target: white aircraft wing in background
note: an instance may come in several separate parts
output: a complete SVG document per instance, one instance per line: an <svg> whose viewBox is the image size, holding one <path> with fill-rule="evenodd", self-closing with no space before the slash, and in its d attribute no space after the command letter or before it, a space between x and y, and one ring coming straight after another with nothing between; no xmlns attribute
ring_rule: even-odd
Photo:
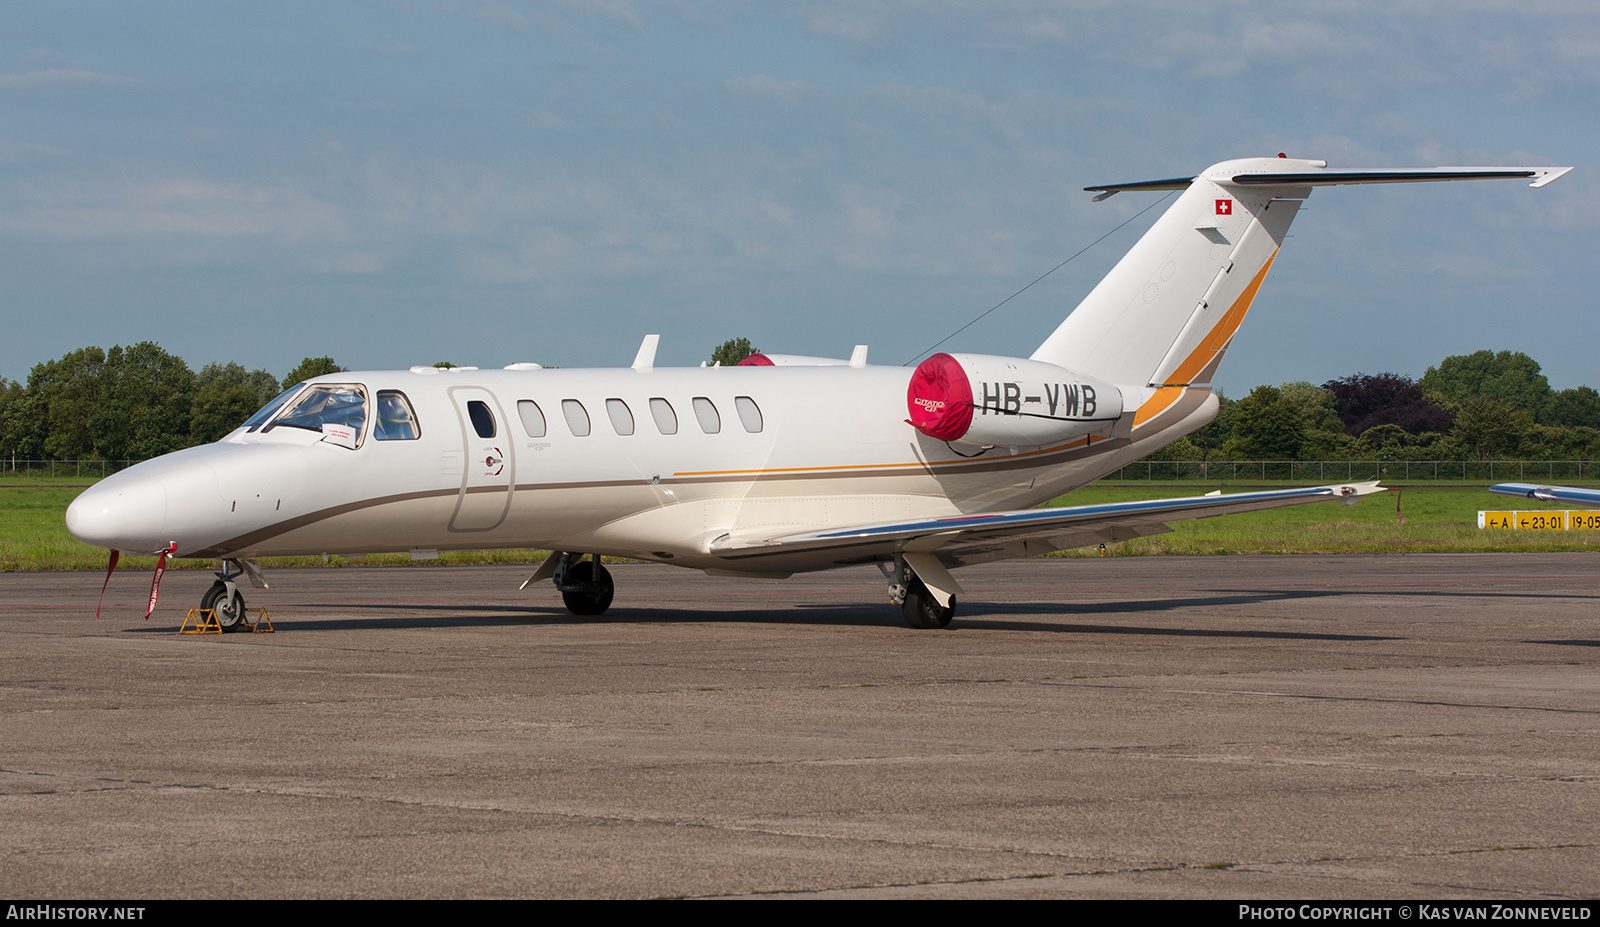
<svg viewBox="0 0 1600 927"><path fill-rule="evenodd" d="M1527 498L1542 501L1566 503L1600 508L1600 490L1571 487L1543 485L1523 483L1504 483L1491 486L1488 491L1501 495Z"/></svg>

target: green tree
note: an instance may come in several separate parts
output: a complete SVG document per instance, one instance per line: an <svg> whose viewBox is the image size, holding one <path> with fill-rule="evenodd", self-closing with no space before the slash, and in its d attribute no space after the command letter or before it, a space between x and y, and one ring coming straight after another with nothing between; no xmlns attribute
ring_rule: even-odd
<svg viewBox="0 0 1600 927"><path fill-rule="evenodd" d="M1539 420L1541 424L1570 427L1600 428L1600 393L1587 385L1555 393Z"/></svg>
<svg viewBox="0 0 1600 927"><path fill-rule="evenodd" d="M342 372L348 369L338 365L329 355L315 358L307 357L295 368L285 375L282 381L282 387L286 389L313 377L334 373Z"/></svg>
<svg viewBox="0 0 1600 927"><path fill-rule="evenodd" d="M1533 416L1525 409L1519 408L1509 402L1482 395L1469 398L1457 416L1451 437L1462 445L1471 458L1482 460L1522 456L1524 444L1536 434Z"/></svg>
<svg viewBox="0 0 1600 927"><path fill-rule="evenodd" d="M88 423L96 453L106 459L145 459L188 446L190 409L194 388L194 374L183 360L163 350L156 343L147 341L126 347L115 346L107 352L100 377L100 396Z"/></svg>
<svg viewBox="0 0 1600 927"><path fill-rule="evenodd" d="M7 405L6 432L11 451L21 457L83 458L94 455L94 440L88 425L100 397L100 373L107 356L100 347L89 346L37 365L30 372L28 384L22 396Z"/></svg>
<svg viewBox="0 0 1600 927"><path fill-rule="evenodd" d="M1419 384L1425 392L1434 394L1447 403L1463 407L1474 397L1483 396L1525 411L1536 417L1541 415L1553 397L1551 389L1537 362L1527 355L1519 352L1482 350L1471 354L1446 357L1437 367L1429 367Z"/></svg>
<svg viewBox="0 0 1600 927"><path fill-rule="evenodd" d="M26 394L21 383L0 377L0 456L8 456L16 451L17 441L12 432L21 422L14 417L12 411L13 407L20 408L20 402Z"/></svg>
<svg viewBox="0 0 1600 927"><path fill-rule="evenodd" d="M278 380L266 370L248 371L238 363L230 362L225 365L213 363L207 365L196 375L190 422L190 443L201 444L216 441L233 430L279 393Z"/></svg>
<svg viewBox="0 0 1600 927"><path fill-rule="evenodd" d="M1222 455L1223 448L1233 436L1233 425L1236 413L1237 403L1227 398L1221 389L1215 391L1219 401L1219 410L1215 419L1188 437L1188 441L1203 453L1205 459L1215 459Z"/></svg>
<svg viewBox="0 0 1600 927"><path fill-rule="evenodd" d="M710 360L711 365L731 366L736 365L752 354L759 353L759 349L755 348L747 338L739 337L724 342L714 350Z"/></svg>
<svg viewBox="0 0 1600 927"><path fill-rule="evenodd" d="M1298 459L1333 459L1339 457L1348 446L1342 420L1337 412L1333 392L1305 381L1293 381L1282 384L1278 387L1284 399L1298 410L1303 426L1301 444L1297 452Z"/></svg>
<svg viewBox="0 0 1600 927"><path fill-rule="evenodd" d="M1235 459L1269 460L1298 459L1306 428L1302 409L1278 387L1263 385L1255 388L1248 396L1238 401L1233 422L1234 434L1223 450L1226 455Z"/></svg>

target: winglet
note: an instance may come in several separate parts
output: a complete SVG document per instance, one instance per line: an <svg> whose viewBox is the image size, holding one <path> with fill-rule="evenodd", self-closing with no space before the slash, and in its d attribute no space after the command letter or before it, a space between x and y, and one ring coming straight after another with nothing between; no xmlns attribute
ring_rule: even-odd
<svg viewBox="0 0 1600 927"><path fill-rule="evenodd" d="M1572 167L1569 166L1565 167L1555 167L1543 169L1532 183L1530 183L1530 187L1541 187L1559 178L1572 169Z"/></svg>

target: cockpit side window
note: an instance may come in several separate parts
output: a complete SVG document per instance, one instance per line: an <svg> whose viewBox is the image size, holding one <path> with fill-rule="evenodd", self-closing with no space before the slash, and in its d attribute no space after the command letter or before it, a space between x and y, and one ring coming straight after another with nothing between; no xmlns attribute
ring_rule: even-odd
<svg viewBox="0 0 1600 927"><path fill-rule="evenodd" d="M396 390L380 390L377 394L377 413L373 436L377 440L414 440L420 438L420 429L413 409L404 393Z"/></svg>
<svg viewBox="0 0 1600 927"><path fill-rule="evenodd" d="M297 384L281 393L246 420L242 426L247 432L253 432L263 424L285 404L292 396L298 392L301 384Z"/></svg>
<svg viewBox="0 0 1600 927"><path fill-rule="evenodd" d="M307 388L292 408L271 422L263 431L269 431L282 425L321 432L324 425L340 425L350 429L359 437L367 419L365 388L354 384L316 384Z"/></svg>

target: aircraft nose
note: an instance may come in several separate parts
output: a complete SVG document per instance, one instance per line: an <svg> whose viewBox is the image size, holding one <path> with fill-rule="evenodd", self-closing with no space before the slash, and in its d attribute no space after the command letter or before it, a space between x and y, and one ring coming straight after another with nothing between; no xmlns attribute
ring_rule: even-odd
<svg viewBox="0 0 1600 927"><path fill-rule="evenodd" d="M167 496L161 481L154 479L120 479L115 475L83 491L69 506L65 516L66 526L71 534L80 541L96 546L133 552L148 552L167 546L168 540L163 536L167 515Z"/></svg>

